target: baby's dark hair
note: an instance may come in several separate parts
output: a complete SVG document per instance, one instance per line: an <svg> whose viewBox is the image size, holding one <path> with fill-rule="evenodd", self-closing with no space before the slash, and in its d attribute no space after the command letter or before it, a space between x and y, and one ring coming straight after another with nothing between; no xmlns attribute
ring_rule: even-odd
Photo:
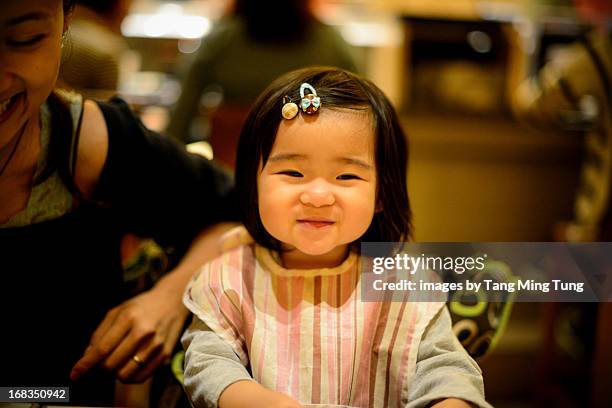
<svg viewBox="0 0 612 408"><path fill-rule="evenodd" d="M265 165L271 152L282 117L281 112L285 95L298 104L300 85L305 82L313 86L321 99L322 109L354 110L369 112L374 129L375 139L375 164L377 173L376 200L377 211L369 228L358 241L379 242L396 242L407 241L412 235L411 214L407 188L407 173L408 151L407 141L394 108L381 90L370 81L347 71L331 67L312 67L290 72L280 77L267 87L255 102L245 121L239 140L236 163L236 186L242 211L244 225L256 242L263 246L281 251L281 243L266 231L260 218L258 204L257 180L260 164Z"/></svg>

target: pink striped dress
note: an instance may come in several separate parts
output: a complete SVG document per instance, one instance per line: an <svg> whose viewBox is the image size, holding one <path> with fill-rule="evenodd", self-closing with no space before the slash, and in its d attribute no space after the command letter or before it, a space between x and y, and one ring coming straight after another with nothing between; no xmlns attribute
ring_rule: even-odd
<svg viewBox="0 0 612 408"><path fill-rule="evenodd" d="M443 306L443 302L361 302L360 256L352 252L339 267L313 270L285 269L279 265L274 253L258 245L252 244L237 247L202 267L188 287L185 296L185 305L232 347L244 365L250 365L253 378L267 388L285 393L305 404L332 404L359 407L393 407L406 405L411 378L415 372L419 342L427 325Z"/></svg>

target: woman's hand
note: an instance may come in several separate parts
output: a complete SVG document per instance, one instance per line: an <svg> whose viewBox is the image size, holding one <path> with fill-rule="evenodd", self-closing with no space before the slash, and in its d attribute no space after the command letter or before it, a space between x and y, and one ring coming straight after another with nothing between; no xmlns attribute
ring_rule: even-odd
<svg viewBox="0 0 612 408"><path fill-rule="evenodd" d="M219 240L224 233L236 225L232 223L219 223L202 230L192 243L189 249L175 269L160 279L154 288L135 297L110 310L92 336L89 346L82 357L73 367L70 377L74 381L92 368L98 365L115 372L122 382L144 382L160 364L169 359L185 321L189 313L182 303L182 297L187 283L197 268L220 254Z"/></svg>
<svg viewBox="0 0 612 408"><path fill-rule="evenodd" d="M116 372L117 377L123 382L142 382L148 378L159 365L169 360L189 311L181 304L180 297L168 292L164 287L156 287L133 298L110 310L92 336L90 344L82 357L74 366L70 375L71 379L75 380L92 368L99 365L108 370Z"/></svg>

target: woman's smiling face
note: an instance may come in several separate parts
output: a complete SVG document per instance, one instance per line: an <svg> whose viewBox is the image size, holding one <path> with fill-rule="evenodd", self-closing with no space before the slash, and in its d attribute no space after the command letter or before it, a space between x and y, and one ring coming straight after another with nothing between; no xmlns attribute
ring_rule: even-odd
<svg viewBox="0 0 612 408"><path fill-rule="evenodd" d="M0 18L0 151L12 140L26 121L38 114L40 106L47 98L55 86L61 59L61 40L65 27L63 4L61 0L3 0Z"/></svg>

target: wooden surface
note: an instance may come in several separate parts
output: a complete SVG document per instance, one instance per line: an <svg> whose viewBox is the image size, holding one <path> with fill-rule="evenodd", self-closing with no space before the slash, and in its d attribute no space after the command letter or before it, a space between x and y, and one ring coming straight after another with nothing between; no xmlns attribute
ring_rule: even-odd
<svg viewBox="0 0 612 408"><path fill-rule="evenodd" d="M554 223L571 218L573 195L577 182L578 168L581 158L581 141L578 137L529 131L508 118L473 117L426 114L414 114L403 117L403 125L410 142L409 193L413 208L416 240L424 241L550 241Z"/></svg>

